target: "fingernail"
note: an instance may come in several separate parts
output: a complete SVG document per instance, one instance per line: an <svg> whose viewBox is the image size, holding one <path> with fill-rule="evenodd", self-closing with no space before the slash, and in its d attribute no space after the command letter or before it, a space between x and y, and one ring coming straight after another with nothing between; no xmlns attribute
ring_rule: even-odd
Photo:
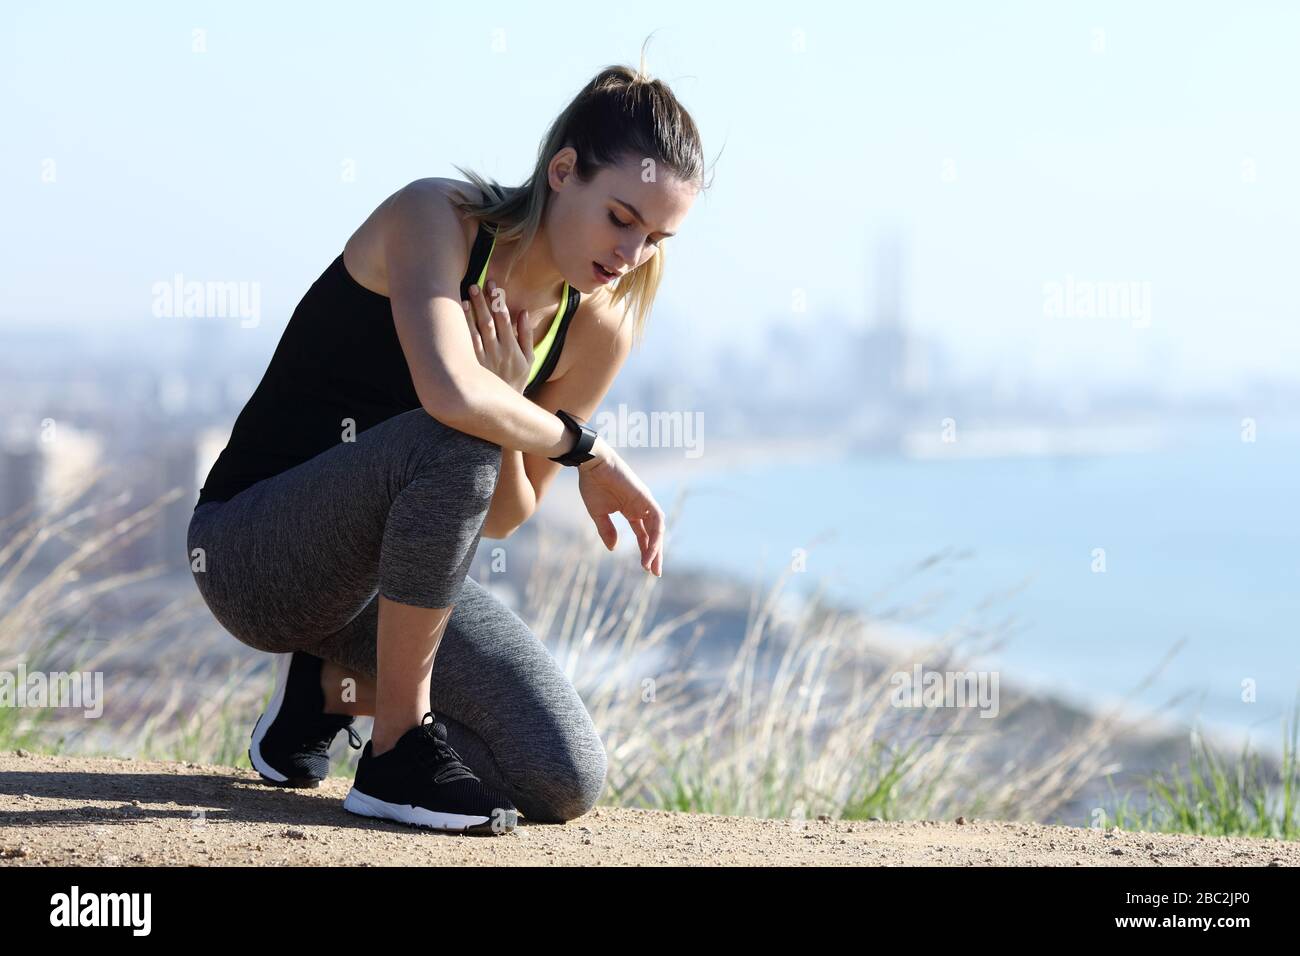
<svg viewBox="0 0 1300 956"><path fill-rule="evenodd" d="M476 296L479 294L479 287L476 285L472 285L470 289L471 295Z"/></svg>

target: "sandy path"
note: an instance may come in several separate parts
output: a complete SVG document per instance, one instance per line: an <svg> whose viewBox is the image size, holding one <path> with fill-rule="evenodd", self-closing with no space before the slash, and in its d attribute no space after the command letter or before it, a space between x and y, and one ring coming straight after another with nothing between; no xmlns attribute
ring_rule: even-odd
<svg viewBox="0 0 1300 956"><path fill-rule="evenodd" d="M754 864L815 865L1300 865L1300 845L1279 841L1118 832L990 821L938 822L790 821L602 807L564 825L521 824L511 835L471 837L434 833L353 816L340 807L350 782L333 777L317 790L287 791L265 786L253 771L178 763L79 757L50 757L5 750L0 758L0 865L177 865L217 863L231 865L428 865L432 864L735 865Z"/></svg>

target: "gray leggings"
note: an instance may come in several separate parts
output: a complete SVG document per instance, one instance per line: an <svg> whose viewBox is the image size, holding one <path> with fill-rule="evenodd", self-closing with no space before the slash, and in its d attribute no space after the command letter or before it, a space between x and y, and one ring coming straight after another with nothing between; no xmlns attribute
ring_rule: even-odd
<svg viewBox="0 0 1300 956"><path fill-rule="evenodd" d="M432 666L430 707L447 728L449 742L484 783L504 789L524 816L534 821L566 821L587 812L599 798L606 780L606 752L583 702L543 644L516 614L468 575L499 474L501 446L454 429L417 408L384 421L294 467L252 485L225 502L206 502L193 513L186 540L192 568L202 548L203 569L192 573L202 597L219 623L242 643L267 653L305 652L374 678L379 594L401 603L425 607L454 605Z"/></svg>

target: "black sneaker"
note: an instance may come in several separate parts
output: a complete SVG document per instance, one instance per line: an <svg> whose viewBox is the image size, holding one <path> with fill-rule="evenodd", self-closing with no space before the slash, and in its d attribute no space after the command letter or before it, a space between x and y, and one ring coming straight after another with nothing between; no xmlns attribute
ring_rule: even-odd
<svg viewBox="0 0 1300 956"><path fill-rule="evenodd" d="M255 770L269 783L284 787L315 788L329 775L329 749L340 730L347 730L350 745L356 750L362 747L361 739L352 726L355 720L354 716L324 713L324 695L320 687L321 659L305 653L280 654L276 688L267 709L258 720L250 736L249 758Z"/></svg>
<svg viewBox="0 0 1300 956"><path fill-rule="evenodd" d="M432 712L426 712L420 725L406 732L391 749L376 758L371 741L366 743L359 759L353 786L343 803L345 810L363 816L384 818L431 829L469 833L500 834L512 831L517 823L517 810L506 795L485 785L464 763L447 741L445 725L435 721Z"/></svg>

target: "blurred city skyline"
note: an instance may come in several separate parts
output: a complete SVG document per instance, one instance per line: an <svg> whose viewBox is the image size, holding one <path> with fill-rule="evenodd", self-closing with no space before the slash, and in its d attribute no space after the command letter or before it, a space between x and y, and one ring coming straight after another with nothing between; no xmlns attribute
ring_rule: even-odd
<svg viewBox="0 0 1300 956"><path fill-rule="evenodd" d="M257 283L261 324L235 329L256 377L296 302L378 201L420 176L457 176L455 162L511 184L526 175L546 126L586 79L608 63L636 63L646 35L650 72L670 83L700 125L715 181L665 248L669 267L645 345L629 362L628 375L708 374L709 364L731 356L770 365L773 342L806 341L812 355L833 337L860 334L877 322L882 287L898 282L898 319L942 356L951 380L1002 382L1002 388L1243 395L1256 383L1290 384L1300 363L1299 308L1289 290L1298 244L1300 134L1285 19L1300 22L1292 8L1238 4L1209 18L1179 4L964 8L960 4L758 7L739 23L724 11L677 3L604 10L599 20L575 22L509 2L485 13L448 5L286 6L140 4L129 7L6 5L0 37L0 112L8 137L0 158L0 199L16 227L0 238L0 328L69 328L67 346L93 336L149 343L182 318L152 315L152 288L178 274L200 281ZM1053 289L1131 285L1143 292L1144 314L1053 308ZM878 269L881 248L897 247L896 269Z"/></svg>

